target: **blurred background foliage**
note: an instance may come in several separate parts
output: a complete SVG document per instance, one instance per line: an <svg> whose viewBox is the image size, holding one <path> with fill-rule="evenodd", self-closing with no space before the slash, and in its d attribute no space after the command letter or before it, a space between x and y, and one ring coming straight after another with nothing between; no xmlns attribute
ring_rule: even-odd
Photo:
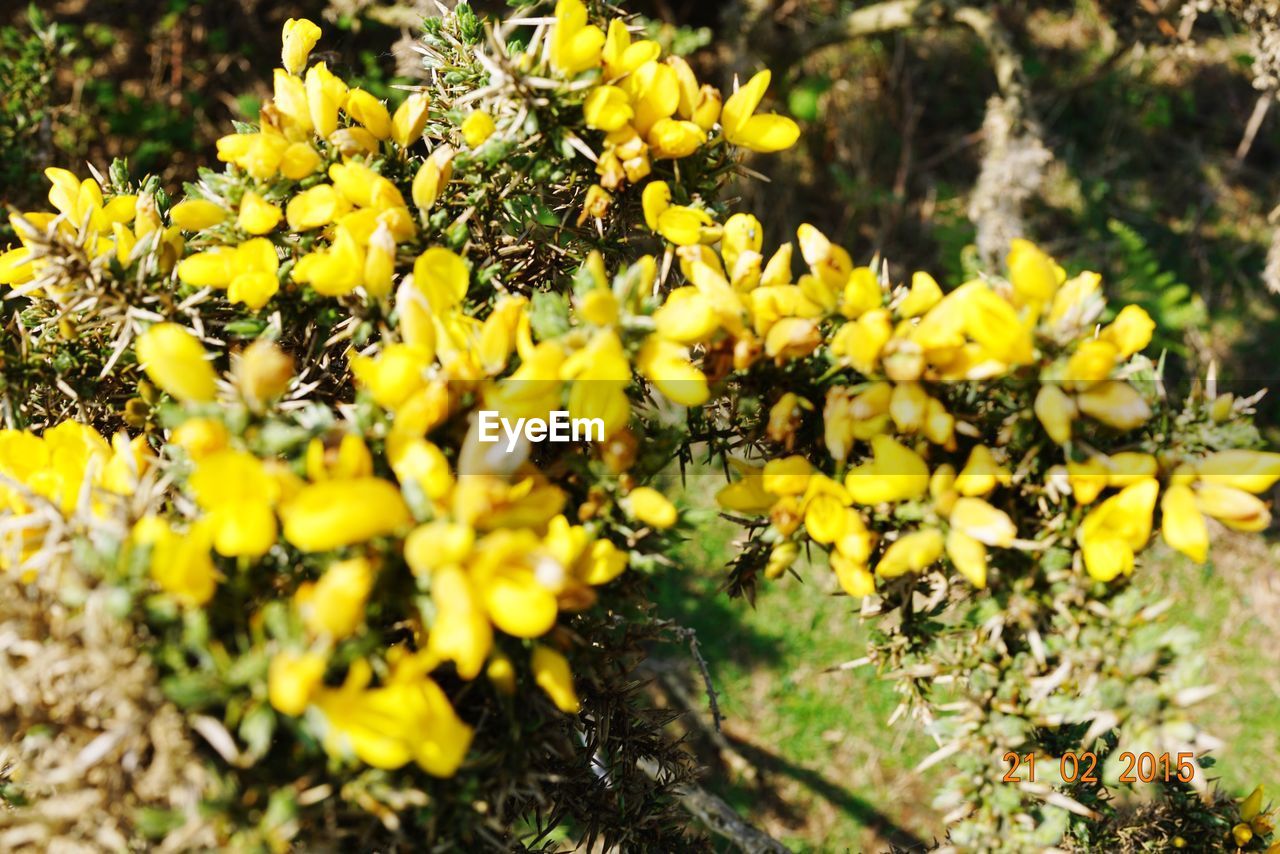
<svg viewBox="0 0 1280 854"><path fill-rule="evenodd" d="M1257 89L1249 33L1224 12L1182 16L1177 1L1001 0L984 5L1006 34L1026 90L1025 109L1046 154L1006 164L1015 181L1031 170L1034 188L1022 209L1024 230L1072 269L1103 272L1115 305L1138 301L1156 319L1175 379L1202 378L1213 365L1219 380L1249 392L1269 382L1280 354L1280 313L1266 273L1280 195L1280 122L1272 91ZM722 85L765 64L776 70L771 94L803 125L802 143L786 155L750 164L771 179L735 188L770 223L811 222L862 261L883 257L897 276L927 268L954 285L976 266L974 197L992 141L987 106L998 87L989 46L970 29L925 14L897 27L864 27L869 11L927 6L907 0L872 3L841 0L639 0L627 3L652 33ZM325 23L327 62L380 96L413 80L422 67L412 41L433 0L45 0L29 7L0 3L0 201L19 209L33 208L47 191L43 168L102 166L125 156L135 177L155 173L171 192L214 159L214 142L236 120L254 120L275 64L282 21L303 15ZM687 743L710 773L710 786L776 836L799 848L873 848L932 839L942 825L929 804L935 785L910 770L928 748L887 723L897 699L872 673L840 666L863 649L865 629L818 584L789 581L763 593L754 611L729 602L720 588L732 532L708 513L705 527L658 584L660 613L697 632L725 722L719 731L709 722L703 681L689 661L652 660L653 690L686 712ZM1273 651L1280 647L1280 564L1274 544L1241 545L1203 569L1167 555L1150 568L1146 583L1177 598L1180 615L1203 633L1222 690L1208 713L1225 743L1216 769L1229 791L1245 791L1260 780L1280 785L1280 681ZM1275 444L1277 401L1263 401L1264 427ZM695 476L687 486L689 506L710 505ZM498 1L474 4L482 11L503 11ZM0 224L0 247L12 236Z"/></svg>

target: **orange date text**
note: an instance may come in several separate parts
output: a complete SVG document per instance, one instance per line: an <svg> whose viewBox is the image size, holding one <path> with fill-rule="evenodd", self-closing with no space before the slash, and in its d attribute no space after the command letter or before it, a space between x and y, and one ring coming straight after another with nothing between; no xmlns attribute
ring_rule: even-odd
<svg viewBox="0 0 1280 854"><path fill-rule="evenodd" d="M1185 783L1193 781L1196 770L1193 753L1187 752L1177 754L1142 752L1136 754L1128 751L1118 754L1121 770L1117 780L1122 783L1133 783L1177 780ZM1058 761L1058 775L1063 783L1098 783L1099 757L1091 751L1064 754ZM1005 782L1036 782L1036 757L1034 753L1020 754L1010 750L1001 757L1006 769L1001 779ZM1053 760L1042 758L1041 762Z"/></svg>

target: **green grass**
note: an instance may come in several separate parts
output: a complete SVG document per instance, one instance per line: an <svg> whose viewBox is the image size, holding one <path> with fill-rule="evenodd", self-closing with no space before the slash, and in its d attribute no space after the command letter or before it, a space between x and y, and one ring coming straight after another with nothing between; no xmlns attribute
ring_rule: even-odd
<svg viewBox="0 0 1280 854"><path fill-rule="evenodd" d="M852 599L838 594L826 565L798 567L802 580L790 576L763 584L753 607L744 601L733 601L720 589L735 527L710 515L677 556L684 569L668 570L658 578L658 613L696 631L718 695L725 736L759 773L713 772L706 783L742 813L796 850L874 850L896 827L929 840L938 829L937 816L928 806L933 793L928 782L917 780L910 770L929 752L927 741L909 719L887 728L898 699L870 667L834 672L825 670L865 655L866 635ZM709 497L689 502L698 507L708 507Z"/></svg>
<svg viewBox="0 0 1280 854"><path fill-rule="evenodd" d="M1202 636L1207 662L1206 682L1218 686L1220 691L1192 713L1195 720L1223 742L1213 772L1225 790L1240 797L1262 782L1272 792L1280 791L1280 565L1276 546L1237 535L1220 534L1215 538L1208 563L1202 567L1162 549L1160 560L1151 562L1148 582L1175 600L1169 619L1190 626Z"/></svg>
<svg viewBox="0 0 1280 854"><path fill-rule="evenodd" d="M898 700L871 668L824 672L865 654L867 636L852 599L838 594L824 562L796 567L800 575L762 583L754 605L729 599L721 588L737 528L706 510L694 509L695 531L676 556L682 568L665 570L657 579L658 613L696 631L719 699L724 734L742 759L701 755L712 769L705 782L745 816L795 850L882 850L896 828L927 840L941 833L938 814L929 806L939 778L934 771L919 778L911 770L930 750L930 741L910 719L886 726ZM1211 774L1237 798L1263 782L1274 792L1280 785L1280 598L1280 567L1276 547L1246 537L1217 536L1211 565L1200 567L1157 546L1138 581L1175 599L1168 619L1191 626L1205 639L1206 680L1222 689L1192 712L1194 719L1224 743ZM712 507L711 486L692 476L685 505L694 508ZM705 701L701 701L704 724L711 725Z"/></svg>

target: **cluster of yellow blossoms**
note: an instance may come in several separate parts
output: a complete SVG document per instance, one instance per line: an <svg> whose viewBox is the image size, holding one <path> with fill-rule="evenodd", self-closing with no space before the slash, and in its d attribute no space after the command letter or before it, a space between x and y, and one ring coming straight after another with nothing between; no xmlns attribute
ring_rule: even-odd
<svg viewBox="0 0 1280 854"><path fill-rule="evenodd" d="M53 237L79 247L92 262L103 263L114 260L127 270L139 257L156 250L161 272L167 273L182 253L184 245L180 229L164 224L152 197L118 193L106 198L101 184L93 178L79 179L68 170L50 167L44 173L52 184L48 199L55 211L11 213L9 221L20 242L19 246L0 251L0 285L7 285L54 300L63 299L63 290L53 278L42 275L48 268L50 229Z"/></svg>
<svg viewBox="0 0 1280 854"><path fill-rule="evenodd" d="M600 182L590 190L581 216L604 217L612 200L611 192L649 177L653 160L676 160L690 156L719 137L734 146L758 152L776 152L791 147L799 137L799 128L789 117L755 113L770 82L770 71L763 70L725 100L714 86L699 83L690 65L679 56L661 57L661 46L653 40L634 40L624 20L613 19L606 31L588 22L588 12L581 0L559 0L548 45L550 64L568 80L589 72L595 75L583 106L586 127L604 133L604 147L595 168Z"/></svg>
<svg viewBox="0 0 1280 854"><path fill-rule="evenodd" d="M259 432L224 415L239 408L284 418L271 404L296 387L289 358L264 339L245 348L224 382L199 337L180 323L154 322L136 338L135 357L153 383L181 406L161 454L148 456L144 437L106 441L72 422L35 435L0 431L0 503L22 514L38 495L69 516L93 490L129 494L148 465L174 472L166 510L135 520L130 541L158 586L189 609L216 604L223 572L262 560L286 569L270 596L284 598L299 630L272 640L266 693L273 708L310 728L330 754L392 769L414 762L434 776L451 776L465 759L473 730L452 707L440 671L514 692L521 667L503 649L526 647L533 681L566 713L579 709L560 615L586 609L628 566L637 541L678 524L677 507L633 476L646 396L687 408L711 403L762 376L790 370L798 385L770 398L763 437L785 457L737 462L741 476L717 495L724 508L760 518L757 534L772 548L765 575L784 573L807 539L827 549L840 586L861 597L948 563L977 589L988 585L989 549L1072 548L1083 572L1103 583L1130 572L1152 535L1157 504L1166 541L1198 561L1207 558L1208 516L1245 531L1265 528L1270 513L1258 495L1280 479L1280 455L1246 450L1096 450L1141 438L1154 406L1135 383L1154 324L1133 305L1099 328L1105 306L1096 274L1070 276L1034 244L1015 242L1005 278L977 278L947 292L922 271L898 287L808 225L766 257L760 220L741 212L720 222L673 177L649 180L639 193L645 224L664 241L665 263L647 255L610 275L600 253L587 253L563 317L540 325L535 300L474 279L465 251L430 245L431 211L449 194L457 145L474 149L514 131L477 109L415 155L432 119L427 95L412 93L394 110L308 59L321 31L308 21L286 23L282 64L259 128L219 140L231 191L205 184L166 213L131 195L104 200L100 185L51 169L53 214L26 213L15 225L91 236L91 252L128 260L151 234L184 285L221 291L254 313L295 285L332 298L358 294L385 309L376 339L344 353L368 416L310 436L299 453L267 452ZM624 22L592 26L581 0L559 0L545 58L571 94L584 89L583 126L606 135L583 216L608 217L610 193L649 177L653 160L684 158L719 139L738 148L773 152L794 144L799 130L788 118L755 113L770 79L763 71L726 99L651 41L633 41ZM490 409L509 419L545 418L559 409L602 423L604 440L585 450L586 499L524 440L506 449L481 443L477 412ZM380 587L400 576L421 595L397 608L411 643L382 644L369 625ZM0 283L37 281L41 262L26 245L0 255ZM994 436L974 426L1005 380L1021 404ZM1041 483L1001 437L1012 428L1037 431ZM18 566L38 545L38 531L25 533L16 556L0 566ZM806 425L824 442L793 451Z"/></svg>

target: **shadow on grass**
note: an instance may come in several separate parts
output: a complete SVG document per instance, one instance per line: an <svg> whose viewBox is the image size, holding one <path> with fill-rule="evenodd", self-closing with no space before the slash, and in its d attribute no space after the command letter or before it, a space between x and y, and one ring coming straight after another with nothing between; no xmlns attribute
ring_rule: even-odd
<svg viewBox="0 0 1280 854"><path fill-rule="evenodd" d="M768 773L788 777L840 809L894 847L895 851L911 852L932 850L934 846L899 825L878 809L820 773L792 762L777 753L758 746L738 737L726 734L728 741L757 768Z"/></svg>
<svg viewBox="0 0 1280 854"><path fill-rule="evenodd" d="M744 737L717 730L703 712L704 687L692 661L670 669L673 660L652 659L655 669L662 671L655 684L678 707L684 707L689 746L699 757L699 763L710 770L705 782L743 815L770 816L788 828L799 829L810 823L807 814L782 789L783 780L790 780L829 803L854 823L876 835L895 851L924 851L932 847L862 797L784 753L784 743L763 747ZM793 665L796 651L784 627L753 625L751 606L731 599L717 586L715 574L694 569L674 569L656 576L655 593L658 615L694 631L716 692L741 690L743 674L787 670ZM685 565L715 566L723 545L713 527L703 530L682 549ZM738 709L728 715L754 731L763 721L749 709ZM740 695L723 697L730 709L743 701ZM679 652L674 658L688 658Z"/></svg>

